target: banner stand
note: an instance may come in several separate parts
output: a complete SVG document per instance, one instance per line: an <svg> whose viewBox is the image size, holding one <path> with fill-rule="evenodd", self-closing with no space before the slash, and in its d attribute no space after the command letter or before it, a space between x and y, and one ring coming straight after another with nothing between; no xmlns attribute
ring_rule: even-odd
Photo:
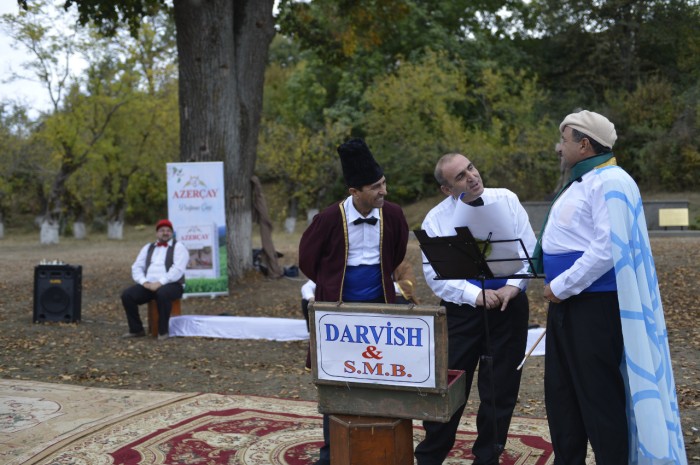
<svg viewBox="0 0 700 465"><path fill-rule="evenodd" d="M196 162L192 163L167 163L168 217L173 224L176 238L187 248L190 256L185 273L186 282L183 298L204 296L215 297L221 295L228 295L227 242L223 162Z"/></svg>

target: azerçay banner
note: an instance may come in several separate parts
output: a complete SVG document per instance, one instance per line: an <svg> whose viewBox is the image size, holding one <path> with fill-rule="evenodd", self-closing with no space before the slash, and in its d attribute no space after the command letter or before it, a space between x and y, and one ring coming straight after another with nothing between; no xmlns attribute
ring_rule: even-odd
<svg viewBox="0 0 700 465"><path fill-rule="evenodd" d="M315 319L318 378L324 380L432 388L436 387L435 372L435 364L434 317L424 315L408 316L315 311Z"/></svg>
<svg viewBox="0 0 700 465"><path fill-rule="evenodd" d="M169 217L174 226L176 239L184 244L189 252L189 260L185 274L186 281L185 296L208 295L228 295L225 206L223 168L223 162L197 162L195 163L167 163L168 208Z"/></svg>

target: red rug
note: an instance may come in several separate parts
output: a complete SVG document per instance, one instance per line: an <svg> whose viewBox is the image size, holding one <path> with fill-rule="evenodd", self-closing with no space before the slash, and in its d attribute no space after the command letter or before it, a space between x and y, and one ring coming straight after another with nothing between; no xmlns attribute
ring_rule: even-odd
<svg viewBox="0 0 700 465"><path fill-rule="evenodd" d="M317 456L322 437L320 416L316 411L316 403L244 396L222 396L205 394L125 420L79 440L41 463L80 463L90 464L113 463L117 465L157 464L200 465L238 464L245 465L305 465L313 463ZM553 462L550 444L546 435L546 421L539 419L515 418L501 465L545 465ZM445 465L468 465L473 459L469 451L475 437L473 416L466 416L464 425L460 429L456 444ZM420 441L424 432L417 422L414 426L414 442Z"/></svg>
<svg viewBox="0 0 700 465"><path fill-rule="evenodd" d="M321 418L315 402L296 401L248 396L230 396L211 394L202 394L191 397L175 399L166 405L160 403L125 415L115 421L114 416L100 427L93 422L92 428L64 433L61 442L39 454L28 454L12 463L51 465L61 464L84 465L302 465L311 464L317 457L322 438ZM512 423L510 436L501 460L501 465L545 465L554 462L545 419L541 419L515 418ZM469 465L473 459L469 451L475 437L474 416L464 416L456 444L445 465ZM419 422L414 422L414 443L419 442L424 434ZM45 422L55 422L57 418L50 418ZM99 395L105 395L107 390L100 390ZM52 439L45 437L47 443Z"/></svg>

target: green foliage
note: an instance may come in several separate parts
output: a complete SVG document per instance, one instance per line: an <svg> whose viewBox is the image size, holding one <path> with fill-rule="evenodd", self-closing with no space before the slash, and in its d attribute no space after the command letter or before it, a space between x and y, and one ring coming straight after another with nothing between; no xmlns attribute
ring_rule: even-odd
<svg viewBox="0 0 700 465"><path fill-rule="evenodd" d="M488 185L509 187L523 199L540 200L555 187L560 169L552 147L559 137L557 122L578 107L607 114L617 127L619 138L614 150L619 161L646 190L698 190L700 147L700 9L696 0L579 0L574 2L502 0L363 0L354 2L282 0L279 6L279 34L272 45L265 84L263 120L259 137L257 173L267 185L278 182L281 199L268 199L273 216L324 205L345 194L335 147L350 135L365 137L387 174L390 200L406 203L432 195L437 189L431 172L439 155L458 150L474 160ZM147 221L166 210L164 163L178 157L177 82L173 23L166 14L156 15L166 3L161 0L69 0L62 3L77 10L84 24L90 19L114 38L107 41L93 30L87 40L71 31L56 35L51 20L28 21L32 14L52 14L45 3L31 3L9 30L38 55L26 69L51 86L52 112L33 122L5 103L1 110L0 214L44 210L58 176L68 174L62 208L95 217L116 215L125 204L127 219ZM73 81L61 66L66 53L83 53L91 66ZM119 23L129 23L133 38L116 28Z"/></svg>
<svg viewBox="0 0 700 465"><path fill-rule="evenodd" d="M219 278L191 278L186 280L186 294L192 294L202 293L204 294L228 292L228 277L221 277Z"/></svg>
<svg viewBox="0 0 700 465"><path fill-rule="evenodd" d="M79 14L79 22L84 25L94 22L103 34L109 36L116 34L120 24L126 24L132 35L137 36L143 17L154 15L159 11L168 9L168 2L164 0L122 0L116 2L112 0L65 0L65 9L67 10L75 4ZM26 8L27 0L19 0Z"/></svg>
<svg viewBox="0 0 700 465"><path fill-rule="evenodd" d="M403 65L396 74L380 80L366 92L365 100L369 107L363 125L372 148L385 170L392 198L402 202L411 202L435 192L434 167L438 157L449 152L463 153L477 165L490 186L500 186L512 189L525 199L534 198L554 188L558 168L552 148L558 137L556 127L536 110L546 103L546 94L538 88L537 81L520 72L509 70L500 73L488 69L483 71L479 80L469 85L457 66L450 63L440 54L428 53L420 63ZM471 117L468 127L461 115Z"/></svg>
<svg viewBox="0 0 700 465"><path fill-rule="evenodd" d="M258 158L261 177L266 180L273 180L282 183L287 201L286 208L298 208L303 210L317 207L322 203L328 188L339 176L339 169L335 148L348 132L342 125L329 123L316 133L300 125L294 126L269 121L261 131ZM290 212L277 210L276 215L282 215Z"/></svg>
<svg viewBox="0 0 700 465"><path fill-rule="evenodd" d="M467 138L466 151L477 165L487 185L505 187L512 190L525 200L539 200L554 189L559 169L553 147L559 136L557 127L543 110L547 101L547 94L539 87L537 79L528 77L526 73L506 68L501 73L488 69L483 71L479 79L470 87L469 92L477 103L480 117L471 123Z"/></svg>
<svg viewBox="0 0 700 465"><path fill-rule="evenodd" d="M0 220L6 221L6 217L13 209L21 211L26 209L27 199L31 198L23 189L32 181L27 169L28 158L27 153L27 130L31 125L26 113L22 107L0 104Z"/></svg>
<svg viewBox="0 0 700 465"><path fill-rule="evenodd" d="M38 196L35 212L44 211L56 218L90 219L103 216L111 220L124 220L129 185L133 174L137 172L142 176L134 178L146 184L147 197L134 196L139 214L150 218L154 209L162 210L165 196L164 163L178 158L178 121L175 46L172 23L162 16L142 21L138 40L122 33L107 39L91 29L66 35L48 25L46 18L55 13L46 2L38 2L16 17L6 15L3 20L17 41L36 55L26 68L35 73L50 95L55 110L42 116L34 131L25 133L15 141L19 152L28 151L22 158L22 168L12 171L17 188ZM82 75L67 79L71 74L62 68L61 56L68 57L79 52L88 64Z"/></svg>
<svg viewBox="0 0 700 465"><path fill-rule="evenodd" d="M325 203L331 186L338 180L339 168L335 147L349 134L349 126L343 122L324 116L324 109L327 103L327 94L324 77L319 75L319 63L302 56L292 55L290 60L272 62L267 70L263 110L263 120L259 137L257 164L257 173L264 182L274 181L281 184L284 198L282 205L271 210L273 217L282 218L289 214L294 216L299 209L317 208ZM272 45L272 56L278 50L287 46L288 42L278 40Z"/></svg>
<svg viewBox="0 0 700 465"><path fill-rule="evenodd" d="M576 95L580 100L567 107L604 103L604 93L610 89L625 89L631 92L638 81L658 73L672 82L685 81L683 71L693 69L697 77L698 54L692 56L687 52L698 47L698 28L700 24L700 10L696 1L680 0L583 0L563 3L557 0L533 0L528 10L529 22L536 26L524 44L532 60L532 65L557 96Z"/></svg>
<svg viewBox="0 0 700 465"><path fill-rule="evenodd" d="M675 95L673 85L663 78L654 77L638 84L632 92L621 91L608 93L607 98L611 105L611 111L615 116L616 125L627 129L620 136L615 151L621 165L636 178L644 189L673 191L692 190L697 188L697 180L700 175L700 159L698 155L700 148L700 129L697 124L697 112L699 86L681 95Z"/></svg>
<svg viewBox="0 0 700 465"><path fill-rule="evenodd" d="M384 169L388 185L389 198L399 201L417 200L434 192L431 180L435 162L443 153L463 147L466 141L464 127L460 118L454 114L455 104L464 98L464 81L456 66L444 59L444 54L430 53L418 63L407 62L401 65L395 74L388 75L378 80L366 92L364 98L367 108L361 127L367 134L366 139L377 159Z"/></svg>

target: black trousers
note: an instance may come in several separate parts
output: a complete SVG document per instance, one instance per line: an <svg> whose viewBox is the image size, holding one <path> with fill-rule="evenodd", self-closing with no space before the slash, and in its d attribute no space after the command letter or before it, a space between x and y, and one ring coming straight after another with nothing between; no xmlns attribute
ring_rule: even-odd
<svg viewBox="0 0 700 465"><path fill-rule="evenodd" d="M494 392L492 396L491 371L486 361L480 361L481 356L488 353L485 330L483 307L474 308L468 305L458 305L443 301L447 311L448 338L448 368L465 371L466 381L466 399L468 399L475 370L479 366L477 382L480 400L477 416L477 438L471 451L476 457L474 464L497 464L500 453L495 450L494 444L505 445L508 431L520 387L521 371L516 370L526 351L529 308L526 293L522 292L510 302L505 311L487 309L491 350ZM466 406L461 406L448 423L423 422L427 437L414 449L418 465L441 465L454 445L459 422ZM494 438L494 420L497 427L497 437ZM494 413L493 401L495 401L495 420Z"/></svg>
<svg viewBox="0 0 700 465"><path fill-rule="evenodd" d="M598 465L615 465L628 463L628 433L626 413L626 392L620 366L624 351L618 300L616 291L615 292L585 293L570 298L558 304L551 303L548 311L545 364L545 403L555 458L555 465L584 465L587 450L587 442L590 441Z"/></svg>
<svg viewBox="0 0 700 465"><path fill-rule="evenodd" d="M158 335L167 334L168 330L169 320L173 301L181 298L183 294L183 286L179 283L169 283L162 286L155 292L146 289L143 285L137 284L125 289L122 293L121 298L128 322L129 332L134 333L140 332L144 330L143 324L139 314L138 306L149 302L154 299L157 304L159 316L158 325Z"/></svg>

